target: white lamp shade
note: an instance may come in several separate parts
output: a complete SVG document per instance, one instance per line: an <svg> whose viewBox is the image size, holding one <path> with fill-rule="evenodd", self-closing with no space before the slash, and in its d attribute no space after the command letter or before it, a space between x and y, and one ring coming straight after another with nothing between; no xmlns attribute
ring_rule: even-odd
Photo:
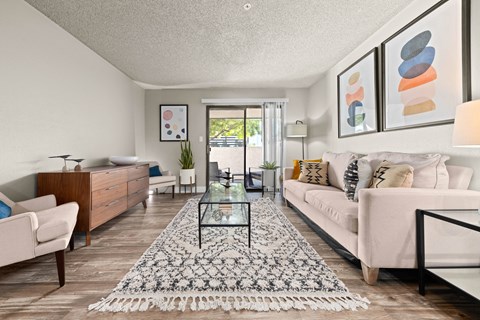
<svg viewBox="0 0 480 320"><path fill-rule="evenodd" d="M480 100L476 100L460 104L462 105L457 106L456 111L453 134L452 142L453 146L464 147L480 147Z"/></svg>
<svg viewBox="0 0 480 320"><path fill-rule="evenodd" d="M289 124L288 126L287 124L287 129L286 131L287 137L307 137L307 125L305 124Z"/></svg>

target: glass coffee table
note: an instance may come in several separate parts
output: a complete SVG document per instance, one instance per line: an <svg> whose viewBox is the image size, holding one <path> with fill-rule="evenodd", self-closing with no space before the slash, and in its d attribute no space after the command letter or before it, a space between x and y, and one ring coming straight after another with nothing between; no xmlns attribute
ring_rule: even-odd
<svg viewBox="0 0 480 320"><path fill-rule="evenodd" d="M246 191L242 183L231 183L229 189L217 182L210 184L207 190L198 203L199 241L199 248L201 248L202 240L202 228L207 227L248 227L248 248L251 244L251 217L250 202L247 197Z"/></svg>

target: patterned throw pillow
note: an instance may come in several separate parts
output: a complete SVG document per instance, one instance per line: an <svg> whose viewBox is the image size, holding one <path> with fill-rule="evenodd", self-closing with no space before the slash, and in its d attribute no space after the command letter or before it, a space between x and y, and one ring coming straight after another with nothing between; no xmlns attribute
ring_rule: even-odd
<svg viewBox="0 0 480 320"><path fill-rule="evenodd" d="M360 159L358 160L354 160L348 165L344 175L344 183L345 187L344 189L347 199L353 201L358 202L358 191L363 188L368 188L371 182L373 171L369 164L368 160L364 159Z"/></svg>
<svg viewBox="0 0 480 320"><path fill-rule="evenodd" d="M328 178L328 162L322 162L324 163L316 162L304 162L302 168L298 181L315 184L329 185Z"/></svg>
<svg viewBox="0 0 480 320"><path fill-rule="evenodd" d="M294 163L293 170L293 171L291 179L295 179L296 180L299 178L302 168L304 162L322 162L322 159L316 159L312 160L293 160L293 165Z"/></svg>
<svg viewBox="0 0 480 320"><path fill-rule="evenodd" d="M369 188L387 188L396 187L411 188L413 181L413 172L414 170L412 166L405 164L394 164L390 162L383 160L374 172L372 182Z"/></svg>

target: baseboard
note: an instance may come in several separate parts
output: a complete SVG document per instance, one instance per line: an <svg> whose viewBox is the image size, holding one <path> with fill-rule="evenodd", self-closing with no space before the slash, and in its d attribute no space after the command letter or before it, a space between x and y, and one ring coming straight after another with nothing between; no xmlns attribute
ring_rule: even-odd
<svg viewBox="0 0 480 320"><path fill-rule="evenodd" d="M293 209L308 226L314 231L339 255L347 260L358 268L361 268L361 264L359 259L352 254L344 247L333 238L326 232L311 220L290 202L286 200L289 207Z"/></svg>

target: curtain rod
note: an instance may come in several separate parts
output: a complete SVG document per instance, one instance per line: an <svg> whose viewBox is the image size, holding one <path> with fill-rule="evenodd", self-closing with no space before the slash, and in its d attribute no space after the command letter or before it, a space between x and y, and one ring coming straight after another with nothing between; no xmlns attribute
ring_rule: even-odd
<svg viewBox="0 0 480 320"><path fill-rule="evenodd" d="M285 102L285 103L289 102L289 98L263 98L259 99L249 98L240 98L238 99L201 99L201 103L203 104L214 105L255 105L272 102L272 103Z"/></svg>

